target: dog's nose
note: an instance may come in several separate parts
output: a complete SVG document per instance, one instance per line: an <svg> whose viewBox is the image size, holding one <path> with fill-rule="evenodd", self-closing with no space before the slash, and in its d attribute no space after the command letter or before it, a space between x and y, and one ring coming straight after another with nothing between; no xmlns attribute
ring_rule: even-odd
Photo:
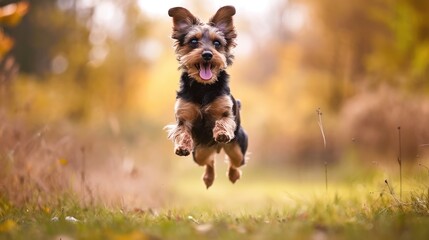
<svg viewBox="0 0 429 240"><path fill-rule="evenodd" d="M213 55L211 51L203 51L202 56L202 58L206 61L208 61L212 59Z"/></svg>

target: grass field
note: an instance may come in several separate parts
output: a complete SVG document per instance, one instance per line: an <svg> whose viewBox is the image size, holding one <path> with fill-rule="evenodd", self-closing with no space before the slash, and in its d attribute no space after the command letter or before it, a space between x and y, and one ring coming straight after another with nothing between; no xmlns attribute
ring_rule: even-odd
<svg viewBox="0 0 429 240"><path fill-rule="evenodd" d="M56 202L39 204L35 201L20 207L15 206L4 199L0 199L0 239L184 239L376 239L427 239L429 235L429 193L425 184L429 179L425 171L419 171L411 177L404 178L402 202L396 192L399 182L392 180L386 184L381 173L364 178L334 179L329 183L327 192L324 181L309 180L305 181L291 180L276 174L265 174L261 171L249 170L237 184L233 185L220 173L214 185L209 191L204 188L199 176L201 168L197 168L177 174L169 199L164 201L164 206L158 208L117 206L106 206L102 202L89 205L80 203L79 195L61 195Z"/></svg>

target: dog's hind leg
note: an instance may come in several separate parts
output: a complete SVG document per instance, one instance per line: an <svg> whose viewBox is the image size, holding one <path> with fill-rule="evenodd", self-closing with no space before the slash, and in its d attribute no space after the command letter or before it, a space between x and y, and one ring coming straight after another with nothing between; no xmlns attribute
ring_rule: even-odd
<svg viewBox="0 0 429 240"><path fill-rule="evenodd" d="M241 172L238 168L245 164L245 154L247 150L248 141L247 136L243 129L241 128L240 128L236 137L234 141L224 146L224 150L229 159L229 168L227 174L231 182L234 183L241 177Z"/></svg>
<svg viewBox="0 0 429 240"><path fill-rule="evenodd" d="M196 146L193 152L193 156L194 160L197 164L201 166L205 166L205 171L203 176L203 180L205 184L207 189L213 184L215 177L214 164L214 160L217 149L216 147L208 147Z"/></svg>

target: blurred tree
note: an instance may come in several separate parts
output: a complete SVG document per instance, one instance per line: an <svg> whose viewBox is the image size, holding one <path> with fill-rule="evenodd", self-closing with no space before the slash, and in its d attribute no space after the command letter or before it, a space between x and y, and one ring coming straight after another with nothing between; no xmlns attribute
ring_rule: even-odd
<svg viewBox="0 0 429 240"><path fill-rule="evenodd" d="M4 2L1 2L0 7L0 104L7 103L10 93L10 82L12 78L17 74L18 69L12 56L5 58L6 54L11 50L14 44L14 40L3 32L3 27L15 27L21 20L23 16L27 13L29 5L28 2L19 2L15 3L8 1Z"/></svg>
<svg viewBox="0 0 429 240"><path fill-rule="evenodd" d="M3 28L6 27L15 27L21 20L23 16L27 13L29 4L26 2L10 3L8 0L5 5L2 1L0 7L0 62L4 56L12 47L14 43L12 39L5 34Z"/></svg>
<svg viewBox="0 0 429 240"><path fill-rule="evenodd" d="M308 1L304 1L311 7L313 16L312 27L306 38L312 39L312 41L304 41L304 65L313 69L325 72L329 75L333 82L329 99L329 104L332 109L339 110L346 99L353 94L353 86L365 79L366 75L366 59L373 50L373 46L372 42L375 36L381 31L383 31L383 26L372 18L371 14L374 8L378 7L377 2L371 1L352 1L329 0L320 2Z"/></svg>
<svg viewBox="0 0 429 240"><path fill-rule="evenodd" d="M372 75L383 81L387 81L393 85L412 92L421 92L429 94L429 84L427 80L429 73L429 2L425 1L411 0L403 0L397 1L385 0L381 1L383 7L375 8L372 13L374 18L384 26L384 31L377 34L373 41L374 51L368 56L367 63L368 72Z"/></svg>
<svg viewBox="0 0 429 240"><path fill-rule="evenodd" d="M304 1L313 11L313 29L308 37L312 37L313 41L307 41L304 46L304 65L322 71L327 71L335 83L332 87L330 104L333 109L340 109L343 103L355 90L359 83L371 82L374 87L384 83L388 83L402 90L429 94L429 84L426 79L429 73L429 44L428 40L429 30L429 4L423 1L411 0L343 1L339 0L309 1Z"/></svg>
<svg viewBox="0 0 429 240"><path fill-rule="evenodd" d="M23 73L39 75L48 74L51 72L51 61L60 50L66 55L69 66L79 68L79 65L83 66L87 61L85 56L89 50L88 35L89 31L83 22L78 22L73 11L62 11L57 6L57 0L40 0L32 4L32 9L19 27L11 31L11 34L15 36L18 47L14 49L14 53Z"/></svg>
<svg viewBox="0 0 429 240"><path fill-rule="evenodd" d="M146 20L139 10L135 1L128 0L124 1L104 0L96 3L79 0L39 0L32 4L32 9L19 27L8 30L16 39L16 46L13 51L21 68L21 73L43 82L62 82L67 89L58 88L58 83L54 90L60 96L71 95L67 91L77 97L57 99L60 101L74 101L62 103L64 107L69 107L66 117L78 120L103 119L111 115L122 115L132 113L136 106L132 105L137 93L136 82L143 80L139 76L144 73L146 65L138 50L139 45L145 36L147 27Z"/></svg>

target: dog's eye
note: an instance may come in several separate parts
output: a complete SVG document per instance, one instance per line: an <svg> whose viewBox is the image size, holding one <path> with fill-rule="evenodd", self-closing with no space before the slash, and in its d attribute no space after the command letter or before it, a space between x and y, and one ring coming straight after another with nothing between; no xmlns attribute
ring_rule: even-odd
<svg viewBox="0 0 429 240"><path fill-rule="evenodd" d="M217 48L221 46L221 45L220 41L216 40L214 42L213 40L213 45Z"/></svg>
<svg viewBox="0 0 429 240"><path fill-rule="evenodd" d="M197 47L198 45L198 39L194 38L195 39L191 39L189 43L192 47Z"/></svg>

